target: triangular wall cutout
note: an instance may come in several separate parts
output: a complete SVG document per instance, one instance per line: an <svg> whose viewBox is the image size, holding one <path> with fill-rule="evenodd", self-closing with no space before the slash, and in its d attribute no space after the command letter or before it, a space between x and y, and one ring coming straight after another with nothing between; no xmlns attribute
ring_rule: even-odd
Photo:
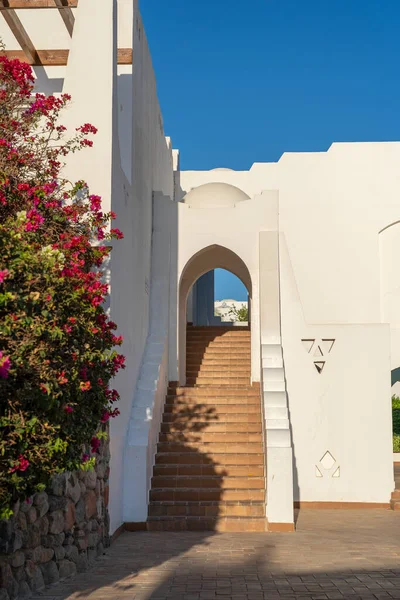
<svg viewBox="0 0 400 600"><path fill-rule="evenodd" d="M309 353L310 353L314 345L315 341L315 339L301 339L303 346L308 354Z"/></svg>
<svg viewBox="0 0 400 600"><path fill-rule="evenodd" d="M322 349L324 354L325 355L331 352L332 349L335 342L335 339L322 339L321 342Z"/></svg>
<svg viewBox="0 0 400 600"><path fill-rule="evenodd" d="M339 466L332 475L333 478L339 478L340 476L340 466Z"/></svg>
<svg viewBox="0 0 400 600"><path fill-rule="evenodd" d="M319 362L314 362L314 364L318 372L319 373L321 374L324 368L325 364L325 362L323 361L317 361Z"/></svg>
<svg viewBox="0 0 400 600"><path fill-rule="evenodd" d="M314 352L314 357L322 357L323 355L323 353L320 346L318 344Z"/></svg>
<svg viewBox="0 0 400 600"><path fill-rule="evenodd" d="M320 478L324 476L323 475L317 465L315 467L315 473L316 477Z"/></svg>

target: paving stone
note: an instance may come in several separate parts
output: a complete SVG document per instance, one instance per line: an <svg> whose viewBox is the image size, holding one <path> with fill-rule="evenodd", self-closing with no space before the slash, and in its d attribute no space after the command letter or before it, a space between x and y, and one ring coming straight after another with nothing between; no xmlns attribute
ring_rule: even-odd
<svg viewBox="0 0 400 600"><path fill-rule="evenodd" d="M107 551L105 555L95 560L90 570L50 589L47 596L34 596L34 600L155 600L254 600L381 600L400 599L400 517L398 513L382 510L347 511L307 510L298 515L296 534L185 532L124 533ZM76 555L75 549L72 558L87 561L86 552Z"/></svg>

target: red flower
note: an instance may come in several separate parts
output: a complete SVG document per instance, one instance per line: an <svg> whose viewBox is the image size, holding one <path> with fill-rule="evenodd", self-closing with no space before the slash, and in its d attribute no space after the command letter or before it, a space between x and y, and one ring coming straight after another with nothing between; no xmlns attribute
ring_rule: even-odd
<svg viewBox="0 0 400 600"><path fill-rule="evenodd" d="M84 381L86 382L81 381L80 384L80 389L83 391L87 391L91 389L91 385L90 381Z"/></svg>
<svg viewBox="0 0 400 600"><path fill-rule="evenodd" d="M100 446L101 442L101 440L100 439L94 436L91 441L91 449L92 453L98 452L97 451Z"/></svg>
<svg viewBox="0 0 400 600"><path fill-rule="evenodd" d="M72 413L73 411L73 407L72 407L68 405L64 408L64 411L67 413Z"/></svg>
<svg viewBox="0 0 400 600"><path fill-rule="evenodd" d="M24 472L28 468L30 463L29 462L21 453L14 465L15 466L8 471L11 473L18 471Z"/></svg>

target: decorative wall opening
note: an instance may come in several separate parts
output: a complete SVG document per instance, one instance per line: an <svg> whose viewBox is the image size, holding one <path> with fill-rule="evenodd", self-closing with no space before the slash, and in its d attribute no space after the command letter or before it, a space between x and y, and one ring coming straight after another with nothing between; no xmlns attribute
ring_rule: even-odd
<svg viewBox="0 0 400 600"><path fill-rule="evenodd" d="M309 355L313 357L313 362L316 369L319 374L321 374L324 368L326 363L326 359L327 355L331 352L333 347L335 343L335 339L301 339L304 348Z"/></svg>

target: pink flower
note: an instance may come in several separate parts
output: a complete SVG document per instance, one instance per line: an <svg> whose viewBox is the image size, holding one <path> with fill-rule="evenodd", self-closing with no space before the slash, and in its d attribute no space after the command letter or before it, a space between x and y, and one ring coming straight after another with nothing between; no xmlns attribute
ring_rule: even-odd
<svg viewBox="0 0 400 600"><path fill-rule="evenodd" d="M89 454L85 453L82 456L82 462L84 463L88 461L90 457Z"/></svg>
<svg viewBox="0 0 400 600"><path fill-rule="evenodd" d="M0 283L3 283L6 278L8 277L9 273L8 269L3 269L5 270L0 270Z"/></svg>
<svg viewBox="0 0 400 600"><path fill-rule="evenodd" d="M11 468L9 472L12 473L16 471L19 471L24 472L28 468L30 463L29 462L22 454L20 454L17 461L14 466L15 467Z"/></svg>
<svg viewBox="0 0 400 600"><path fill-rule="evenodd" d="M9 357L4 355L2 351L0 351L0 378L4 378L4 379L8 378L8 373L11 366L11 362Z"/></svg>
<svg viewBox="0 0 400 600"><path fill-rule="evenodd" d="M92 453L95 453L98 449L100 445L101 441L100 439L96 437L92 437L91 444L91 449Z"/></svg>
<svg viewBox="0 0 400 600"><path fill-rule="evenodd" d="M105 423L109 420L110 416L110 413L108 411L104 411L101 418L101 423Z"/></svg>
<svg viewBox="0 0 400 600"><path fill-rule="evenodd" d="M124 236L122 232L117 228L112 228L110 231L111 234L118 239L123 239Z"/></svg>
<svg viewBox="0 0 400 600"><path fill-rule="evenodd" d="M72 413L73 411L73 407L72 407L68 405L66 407L65 405L64 411L67 413Z"/></svg>
<svg viewBox="0 0 400 600"><path fill-rule="evenodd" d="M83 391L87 391L91 389L91 385L90 381L84 381L86 382L81 381L80 384L80 389Z"/></svg>

